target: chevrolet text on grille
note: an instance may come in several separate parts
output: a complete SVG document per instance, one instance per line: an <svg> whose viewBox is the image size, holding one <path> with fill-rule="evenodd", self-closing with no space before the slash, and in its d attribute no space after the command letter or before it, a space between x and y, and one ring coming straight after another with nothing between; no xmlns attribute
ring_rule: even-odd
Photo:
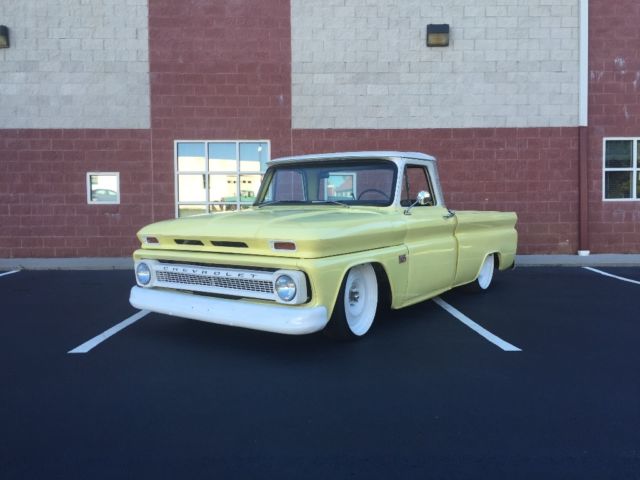
<svg viewBox="0 0 640 480"><path fill-rule="evenodd" d="M252 273L238 272L234 272L214 270L195 269L163 266L162 270L166 272L180 273L209 276L223 276L233 278L247 278L254 279L257 275Z"/></svg>

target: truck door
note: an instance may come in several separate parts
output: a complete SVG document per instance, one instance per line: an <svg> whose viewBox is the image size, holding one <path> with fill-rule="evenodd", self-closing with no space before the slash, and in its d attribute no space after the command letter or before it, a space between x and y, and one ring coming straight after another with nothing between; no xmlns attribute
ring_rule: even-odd
<svg viewBox="0 0 640 480"><path fill-rule="evenodd" d="M443 205L438 205L426 166L407 164L402 180L401 205L406 208L415 203L419 191L427 191L431 200L425 205L415 205L404 217L407 223L407 232L405 242L408 249L407 263L409 275L406 302L435 295L450 288L454 282L457 258L457 243L454 235L457 221Z"/></svg>

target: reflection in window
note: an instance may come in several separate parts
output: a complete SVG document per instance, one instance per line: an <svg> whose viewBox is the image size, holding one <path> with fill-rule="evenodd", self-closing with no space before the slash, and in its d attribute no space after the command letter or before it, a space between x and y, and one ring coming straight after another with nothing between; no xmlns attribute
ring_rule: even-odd
<svg viewBox="0 0 640 480"><path fill-rule="evenodd" d="M638 158L638 151L640 144L640 139L605 139L604 146L603 197L607 200L629 200L640 199L640 166Z"/></svg>
<svg viewBox="0 0 640 480"><path fill-rule="evenodd" d="M240 201L243 203L249 202L253 203L255 199L259 186L261 182L261 175L240 175Z"/></svg>
<svg viewBox="0 0 640 480"><path fill-rule="evenodd" d="M209 206L209 212L212 213L227 211L234 211L238 209L236 204L213 204Z"/></svg>
<svg viewBox="0 0 640 480"><path fill-rule="evenodd" d="M235 172L237 169L236 162L237 164L237 143L226 142L222 143L209 143L209 171L228 172Z"/></svg>
<svg viewBox="0 0 640 480"><path fill-rule="evenodd" d="M427 172L424 166L410 165L406 167L402 185L401 200L401 205L407 207L412 205L416 202L417 196L420 191L425 191L432 195L432 192Z"/></svg>
<svg viewBox="0 0 640 480"><path fill-rule="evenodd" d="M206 167L205 160L205 152L203 143L179 143L177 150L178 170L182 172L190 171L195 172L200 172L205 171Z"/></svg>
<svg viewBox="0 0 640 480"><path fill-rule="evenodd" d="M87 198L89 204L120 204L119 189L119 173L115 172L107 173L89 172L87 175Z"/></svg>
<svg viewBox="0 0 640 480"><path fill-rule="evenodd" d="M606 168L631 168L633 160L633 142L630 140L611 140L606 143L605 158L605 162Z"/></svg>
<svg viewBox="0 0 640 480"><path fill-rule="evenodd" d="M246 172L258 172L266 170L266 163L269 158L269 147L267 142L241 142L239 155L241 168L241 171Z"/></svg>
<svg viewBox="0 0 640 480"><path fill-rule="evenodd" d="M610 171L605 174L605 190L606 198L611 199L622 199L630 197L632 179L633 177L632 173L626 172Z"/></svg>
<svg viewBox="0 0 640 480"><path fill-rule="evenodd" d="M218 141L184 142L177 141L176 146L176 169L175 173L177 201L176 215L184 216L212 212L235 210L249 207L255 200L267 163L270 159L270 146L268 141Z"/></svg>
<svg viewBox="0 0 640 480"><path fill-rule="evenodd" d="M207 213L207 207L203 205L178 205L178 216L183 217L203 214Z"/></svg>
<svg viewBox="0 0 640 480"><path fill-rule="evenodd" d="M367 205L388 206L393 202L396 171L395 163L384 160L371 159L354 162L343 160L329 161L316 164L282 165L275 167L268 176L266 188L259 200L259 205L275 202L298 202L308 204L331 202L339 202L348 205Z"/></svg>
<svg viewBox="0 0 640 480"><path fill-rule="evenodd" d="M331 201L352 200L356 199L357 184L356 175L355 173L330 173L324 183L325 194L323 199Z"/></svg>
<svg viewBox="0 0 640 480"><path fill-rule="evenodd" d="M283 201L305 201L304 177L300 171L288 169L280 169L274 176L272 182L268 185L268 189L262 202Z"/></svg>
<svg viewBox="0 0 640 480"><path fill-rule="evenodd" d="M206 202L206 186L205 175L199 174L178 174L178 200L180 203L185 202Z"/></svg>

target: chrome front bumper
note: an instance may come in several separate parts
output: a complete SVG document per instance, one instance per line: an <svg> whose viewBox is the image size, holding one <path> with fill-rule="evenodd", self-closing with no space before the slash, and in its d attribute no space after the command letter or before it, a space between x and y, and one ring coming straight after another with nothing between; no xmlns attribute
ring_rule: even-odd
<svg viewBox="0 0 640 480"><path fill-rule="evenodd" d="M139 309L218 324L293 335L308 334L322 330L328 322L327 311L324 306L311 307L295 306L284 306L280 304L261 304L244 301L202 296L174 291L152 289L135 286L131 289L130 298L131 305Z"/></svg>

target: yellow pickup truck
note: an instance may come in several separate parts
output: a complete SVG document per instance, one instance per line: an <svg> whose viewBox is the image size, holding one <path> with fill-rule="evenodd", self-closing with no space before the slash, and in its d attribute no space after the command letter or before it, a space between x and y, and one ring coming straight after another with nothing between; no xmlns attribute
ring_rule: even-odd
<svg viewBox="0 0 640 480"><path fill-rule="evenodd" d="M209 322L288 334L306 334L322 330L335 338L356 339L369 332L381 308L399 309L433 297L465 283L484 291L490 286L495 271L514 267L517 239L515 213L459 211L447 210L440 185L436 163L432 156L409 152L350 152L281 158L270 162L254 204L249 209L163 221L145 227L137 233L142 247L133 253L137 285L131 289L130 302L135 308Z"/></svg>

